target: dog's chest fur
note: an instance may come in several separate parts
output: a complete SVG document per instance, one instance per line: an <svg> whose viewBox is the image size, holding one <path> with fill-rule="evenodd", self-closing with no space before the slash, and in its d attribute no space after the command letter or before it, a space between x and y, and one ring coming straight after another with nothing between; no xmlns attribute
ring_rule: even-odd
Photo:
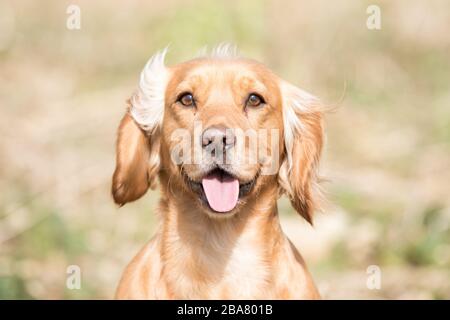
<svg viewBox="0 0 450 320"><path fill-rule="evenodd" d="M222 299L231 298L250 299L267 297L271 276L271 267L265 250L255 234L243 234L236 239L229 235L223 234L223 232L206 231L203 235L192 242L175 241L168 244L165 249L166 267L164 273L169 290L178 298L199 299L203 298Z"/></svg>

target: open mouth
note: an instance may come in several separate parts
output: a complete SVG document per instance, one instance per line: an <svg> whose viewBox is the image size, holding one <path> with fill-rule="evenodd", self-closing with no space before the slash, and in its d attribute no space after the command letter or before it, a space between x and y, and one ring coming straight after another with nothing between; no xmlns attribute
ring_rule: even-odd
<svg viewBox="0 0 450 320"><path fill-rule="evenodd" d="M236 177L224 170L219 168L216 168L203 177L200 182L193 181L188 178L188 183L193 191L199 195L202 202L208 206L213 211L219 213L226 213L232 211L237 205L239 200L250 192L255 182L256 178L246 183L240 183Z"/></svg>

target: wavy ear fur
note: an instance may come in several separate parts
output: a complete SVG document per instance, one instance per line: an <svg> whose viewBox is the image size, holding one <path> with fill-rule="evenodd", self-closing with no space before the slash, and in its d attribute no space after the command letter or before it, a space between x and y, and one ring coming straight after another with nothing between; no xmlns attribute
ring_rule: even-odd
<svg viewBox="0 0 450 320"><path fill-rule="evenodd" d="M278 178L280 187L282 192L286 193L296 211L304 217L308 222L312 224L314 211L319 207L321 194L319 189L317 172L319 160L324 140L323 131L323 114L318 99L306 92L286 82L282 82L280 86L282 95L285 149L285 157L281 165Z"/></svg>
<svg viewBox="0 0 450 320"><path fill-rule="evenodd" d="M115 202L120 205L136 200L146 193L148 188L155 185L156 175L159 170L159 139L158 134L148 138L143 130L139 127L128 113L123 117L118 130L118 137L116 147L116 168L113 175L112 188L112 194Z"/></svg>
<svg viewBox="0 0 450 320"><path fill-rule="evenodd" d="M160 165L160 126L162 122L164 111L164 99L167 82L168 72L164 65L164 57L167 50L163 50L152 57L146 65L141 74L139 88L130 100L130 106L119 126L116 147L116 166L112 181L112 194L115 202L120 205L139 199L151 187L156 186L156 178Z"/></svg>

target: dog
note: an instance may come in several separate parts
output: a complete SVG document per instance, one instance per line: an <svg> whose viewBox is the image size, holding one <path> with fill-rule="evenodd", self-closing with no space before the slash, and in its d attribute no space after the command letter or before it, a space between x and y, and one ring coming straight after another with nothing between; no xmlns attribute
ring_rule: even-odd
<svg viewBox="0 0 450 320"><path fill-rule="evenodd" d="M321 194L318 181L318 165L324 139L323 126L323 111L317 98L280 78L261 63L240 57L231 45L220 45L210 53L170 67L165 66L166 49L153 56L142 71L138 89L129 100L129 106L119 126L116 147L116 166L112 181L112 194L115 202L120 206L140 198L159 181L161 196L158 209L161 221L157 233L126 267L116 291L116 299L319 299L320 295L300 254L281 230L276 200L283 194L287 195L296 211L312 225L314 211L319 208ZM248 137L240 138L238 132L269 131L267 141L257 144L257 148L251 148Z"/></svg>

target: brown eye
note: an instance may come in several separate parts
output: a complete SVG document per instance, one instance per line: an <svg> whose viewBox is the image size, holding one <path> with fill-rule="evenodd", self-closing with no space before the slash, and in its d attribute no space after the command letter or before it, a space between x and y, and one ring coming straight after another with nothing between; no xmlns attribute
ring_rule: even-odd
<svg viewBox="0 0 450 320"><path fill-rule="evenodd" d="M192 94L190 93L183 93L178 99L179 102L185 106L194 106L194 99Z"/></svg>
<svg viewBox="0 0 450 320"><path fill-rule="evenodd" d="M248 96L247 105L250 106L255 107L260 105L265 102L264 101L262 97L256 94L250 94L249 98Z"/></svg>

